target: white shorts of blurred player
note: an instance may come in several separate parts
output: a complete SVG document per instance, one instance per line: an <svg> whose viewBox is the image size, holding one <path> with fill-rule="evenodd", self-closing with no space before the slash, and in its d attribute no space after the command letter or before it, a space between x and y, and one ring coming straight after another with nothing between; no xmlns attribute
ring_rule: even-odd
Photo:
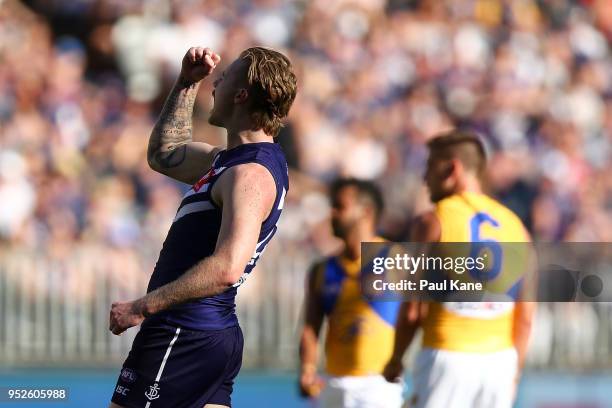
<svg viewBox="0 0 612 408"><path fill-rule="evenodd" d="M371 375L367 376L358 376L328 377L324 388L319 399L318 407L326 408L400 408L402 405L403 384L387 382L382 375Z"/></svg>
<svg viewBox="0 0 612 408"><path fill-rule="evenodd" d="M414 367L414 391L409 406L413 408L509 408L513 405L515 382L517 367L517 354L515 349L510 349L498 352L488 353L474 353L458 352L425 348L418 354Z"/></svg>

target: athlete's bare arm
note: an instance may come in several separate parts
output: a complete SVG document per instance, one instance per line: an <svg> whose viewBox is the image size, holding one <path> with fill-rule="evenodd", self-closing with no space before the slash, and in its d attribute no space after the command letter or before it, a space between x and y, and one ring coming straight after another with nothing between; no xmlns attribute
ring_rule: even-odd
<svg viewBox="0 0 612 408"><path fill-rule="evenodd" d="M528 344L536 309L537 303L535 302L523 302L525 301L515 303L513 323L513 339L514 345L517 351L518 359L518 368L519 376L523 367L528 347Z"/></svg>
<svg viewBox="0 0 612 408"><path fill-rule="evenodd" d="M517 382L520 377L527 353L529 340L537 307L537 302L524 301L525 299L530 300L534 299L537 288L537 281L534 274L537 267L536 252L532 250L528 263L528 269L525 276L520 298L515 304L513 315L513 340L514 346L517 352L518 361L517 376ZM530 242L529 234L525 231L529 239Z"/></svg>
<svg viewBox="0 0 612 408"><path fill-rule="evenodd" d="M201 81L212 73L220 61L220 57L209 49L200 47L194 47L189 49L183 59L181 73L167 99L157 122L150 136L147 154L147 159L151 168L156 171L182 182L194 184L210 166L215 153L221 149L206 143L192 141L192 117L195 101Z"/></svg>
<svg viewBox="0 0 612 408"><path fill-rule="evenodd" d="M265 167L256 163L247 163L230 168L222 174L213 188L212 195L213 200L222 207L222 220L219 235L214 253L197 264L187 271L178 279L156 289L142 298L132 302L119 302L113 303L110 315L110 330L115 334L120 334L128 328L140 324L145 317L192 300L216 295L230 288L238 281L255 250L262 223L270 213L276 197L276 187L273 177Z"/></svg>
<svg viewBox="0 0 612 408"><path fill-rule="evenodd" d="M384 370L383 375L388 381L393 382L398 380L403 374L403 365L402 361L404 353L411 343L415 334L427 312L427 304L423 302L411 301L402 304L399 311L396 326L394 348L391 358ZM440 238L441 230L440 222L432 211L417 217L411 229L410 242L438 242Z"/></svg>
<svg viewBox="0 0 612 408"><path fill-rule="evenodd" d="M317 375L318 343L320 331L324 318L324 314L319 295L317 291L317 283L319 275L321 271L321 264L314 264L309 273L307 279L307 285L304 303L305 314L304 325L301 335L300 346L300 376L299 381L300 391L303 396L311 397L315 397L322 382Z"/></svg>

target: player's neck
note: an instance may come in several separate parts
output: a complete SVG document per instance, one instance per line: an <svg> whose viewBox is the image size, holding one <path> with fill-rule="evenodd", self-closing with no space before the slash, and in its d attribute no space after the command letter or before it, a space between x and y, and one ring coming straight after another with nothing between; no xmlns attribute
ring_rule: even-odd
<svg viewBox="0 0 612 408"><path fill-rule="evenodd" d="M243 144L263 142L273 142L273 138L265 133L263 130L257 130L257 131L242 129L244 130L233 130L228 127L227 142L227 148L230 149L238 146Z"/></svg>
<svg viewBox="0 0 612 408"><path fill-rule="evenodd" d="M483 192L480 181L475 177L465 177L462 181L459 187L456 192L458 194L465 193L469 193L482 194Z"/></svg>
<svg viewBox="0 0 612 408"><path fill-rule="evenodd" d="M250 118L249 114L243 111L235 111L226 127L227 135L228 149L244 144L263 142L273 142L273 137L265 133L263 129L253 130L254 126Z"/></svg>
<svg viewBox="0 0 612 408"><path fill-rule="evenodd" d="M361 243L373 241L376 237L375 231L369 228L364 228L361 230L356 230L345 239L345 247L343 253L344 256L352 260L360 259L361 253Z"/></svg>

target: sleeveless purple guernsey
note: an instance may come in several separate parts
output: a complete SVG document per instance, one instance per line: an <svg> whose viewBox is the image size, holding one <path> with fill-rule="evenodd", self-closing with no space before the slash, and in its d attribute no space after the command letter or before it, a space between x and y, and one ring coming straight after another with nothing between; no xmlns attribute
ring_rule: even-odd
<svg viewBox="0 0 612 408"><path fill-rule="evenodd" d="M237 325L238 321L235 312L235 298L238 286L243 283L276 231L288 186L288 171L285 157L278 144L264 142L245 144L217 153L211 168L184 196L162 248L148 286L147 293L175 280L204 258L213 254L221 226L222 209L213 202L211 195L212 187L223 172L233 166L246 163L257 163L265 167L272 175L275 181L277 193L271 213L262 224L257 244L252 258L245 267L243 275L233 287L218 295L183 304L156 314L146 320L153 321L160 321L194 330L220 330Z"/></svg>

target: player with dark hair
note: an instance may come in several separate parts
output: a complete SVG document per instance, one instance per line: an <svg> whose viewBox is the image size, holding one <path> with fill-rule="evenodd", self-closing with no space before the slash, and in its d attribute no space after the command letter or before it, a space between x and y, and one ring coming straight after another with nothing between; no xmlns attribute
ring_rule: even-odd
<svg viewBox="0 0 612 408"><path fill-rule="evenodd" d="M289 60L279 52L260 47L249 48L230 64L214 83L214 104L208 123L227 129L227 148L192 141L192 112L201 81L212 73L221 60L211 49L196 47L189 49L183 59L181 73L165 104L149 140L148 161L151 168L172 178L193 185L181 202L150 280L146 296L134 301L113 303L110 313L110 330L117 335L131 327L142 323L115 387L111 407L154 407L193 408L230 406L233 381L241 366L243 339L235 312L235 299L237 288L253 269L260 255L275 233L288 187L287 163L280 147L273 141L296 96L296 79Z"/></svg>
<svg viewBox="0 0 612 408"><path fill-rule="evenodd" d="M403 304L398 318L394 352L384 371L385 378L391 382L403 374L402 358L419 325L423 328L423 348L415 363L414 376L414 395L411 406L422 408L455 407L493 408L511 407L516 385L524 360L535 307L534 302L441 302L426 303L412 302ZM529 242L529 235L518 217L508 209L483 193L481 180L486 164L485 150L477 136L469 132L455 131L434 138L428 142L429 156L425 178L435 210L417 217L411 235L412 242L484 242L503 250L502 243ZM506 266L514 260L499 257L501 272L495 276L511 276L507 285L514 288L513 274L503 272L516 269Z"/></svg>
<svg viewBox="0 0 612 408"><path fill-rule="evenodd" d="M361 290L361 242L384 241L376 235L376 226L383 209L383 199L377 187L370 182L354 179L341 179L332 184L330 194L332 205L331 221L334 234L344 242L344 249L338 254L313 265L308 275L305 302L305 320L300 341L300 358L301 366L299 384L302 396L316 397L324 386L319 399L323 407L385 408L401 407L402 387L398 384L389 384L381 375L382 370L391 355L393 344L395 323L399 306L399 302L370 302L363 297ZM325 344L327 382L317 376L318 339L324 319L329 324Z"/></svg>

